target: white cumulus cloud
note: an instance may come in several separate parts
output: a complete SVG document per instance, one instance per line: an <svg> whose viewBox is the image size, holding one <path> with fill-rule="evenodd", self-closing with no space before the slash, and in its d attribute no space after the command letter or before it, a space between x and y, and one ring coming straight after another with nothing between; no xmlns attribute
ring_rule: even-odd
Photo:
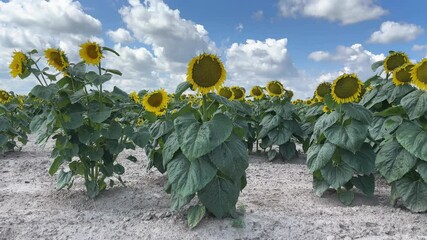
<svg viewBox="0 0 427 240"><path fill-rule="evenodd" d="M378 18L388 12L380 6L376 5L373 0L353 0L349 1L335 0L279 0L278 5L282 16L287 17L294 17L301 16L328 19L330 21L336 21L345 25Z"/></svg>
<svg viewBox="0 0 427 240"><path fill-rule="evenodd" d="M423 32L423 28L417 25L413 24L403 23L399 23L391 21L387 21L382 23L379 31L375 31L369 38L368 42L372 43L376 43L385 44L395 42L407 42L413 40Z"/></svg>
<svg viewBox="0 0 427 240"><path fill-rule="evenodd" d="M107 35L116 43L122 43L134 41L131 35L127 30L122 28L118 28L118 29L114 31L112 30L107 31Z"/></svg>

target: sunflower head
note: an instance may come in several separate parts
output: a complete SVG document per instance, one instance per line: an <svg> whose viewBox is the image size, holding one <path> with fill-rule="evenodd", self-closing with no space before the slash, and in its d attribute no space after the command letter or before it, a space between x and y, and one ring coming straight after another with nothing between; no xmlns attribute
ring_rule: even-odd
<svg viewBox="0 0 427 240"><path fill-rule="evenodd" d="M0 90L0 104L5 104L9 102L13 99L12 95L7 92L3 90Z"/></svg>
<svg viewBox="0 0 427 240"><path fill-rule="evenodd" d="M237 86L233 86L232 88L231 86L231 91L233 91L234 99L235 100L243 100L245 98L245 94L246 92L244 88L242 87Z"/></svg>
<svg viewBox="0 0 427 240"><path fill-rule="evenodd" d="M310 106L310 105L314 104L313 103L312 99L309 99L305 101L306 105Z"/></svg>
<svg viewBox="0 0 427 240"><path fill-rule="evenodd" d="M129 97L136 103L140 103L140 101L141 101L139 96L135 91L131 91L133 92L130 92Z"/></svg>
<svg viewBox="0 0 427 240"><path fill-rule="evenodd" d="M409 60L406 54L402 52L392 52L392 53L388 55L384 61L384 69L386 73L392 72L394 70L408 62L409 62Z"/></svg>
<svg viewBox="0 0 427 240"><path fill-rule="evenodd" d="M414 66L415 65L409 62L397 68L393 71L393 76L392 81L396 86L400 85L409 84L411 83L411 71Z"/></svg>
<svg viewBox="0 0 427 240"><path fill-rule="evenodd" d="M81 44L79 53L81 58L83 59L86 64L96 65L100 64L101 58L103 58L103 56L100 45L97 43L88 41L88 42Z"/></svg>
<svg viewBox="0 0 427 240"><path fill-rule="evenodd" d="M168 95L164 89L159 89L161 90L154 91L150 93L145 94L142 100L143 105L146 110L155 114L158 116L164 115L166 111L167 106L169 99Z"/></svg>
<svg viewBox="0 0 427 240"><path fill-rule="evenodd" d="M270 96L282 96L284 94L284 90L283 86L279 81L275 80L273 81L268 82L266 88Z"/></svg>
<svg viewBox="0 0 427 240"><path fill-rule="evenodd" d="M264 93L263 89L259 86L255 86L251 88L250 93L250 94L254 99L259 100L263 98L265 94Z"/></svg>
<svg viewBox="0 0 427 240"><path fill-rule="evenodd" d="M321 82L317 87L315 91L315 96L321 100L323 100L323 98L326 94L330 93L331 89L331 83L327 82Z"/></svg>
<svg viewBox="0 0 427 240"><path fill-rule="evenodd" d="M50 48L46 50L45 51L45 56L49 65L54 67L57 70L63 72L69 65L68 59L63 51L59 49Z"/></svg>
<svg viewBox="0 0 427 240"><path fill-rule="evenodd" d="M197 56L190 60L187 71L187 81L192 85L192 89L197 91L203 94L217 90L218 91L223 84L225 80L226 76L226 72L224 68L223 64L217 55L204 53Z"/></svg>
<svg viewBox="0 0 427 240"><path fill-rule="evenodd" d="M234 98L234 94L232 90L228 87L221 87L218 91L218 95L222 96L228 99L229 100L233 100Z"/></svg>
<svg viewBox="0 0 427 240"><path fill-rule="evenodd" d="M427 91L427 58L424 58L417 64L412 68L411 73L412 83L418 87L420 89Z"/></svg>
<svg viewBox="0 0 427 240"><path fill-rule="evenodd" d="M28 58L23 52L19 51L15 51L13 54L11 63L9 65L10 73L13 78L15 78L23 74L25 70L27 62L28 62Z"/></svg>
<svg viewBox="0 0 427 240"><path fill-rule="evenodd" d="M293 91L289 90L285 90L285 93L284 94L286 98L291 99L292 99L293 95L294 95Z"/></svg>
<svg viewBox="0 0 427 240"><path fill-rule="evenodd" d="M322 111L325 113L329 113L333 111L328 107L329 106L324 105L322 109Z"/></svg>
<svg viewBox="0 0 427 240"><path fill-rule="evenodd" d="M331 87L331 95L335 102L340 103L338 104L345 103L354 102L358 100L361 94L363 84L355 74L344 74L335 79Z"/></svg>

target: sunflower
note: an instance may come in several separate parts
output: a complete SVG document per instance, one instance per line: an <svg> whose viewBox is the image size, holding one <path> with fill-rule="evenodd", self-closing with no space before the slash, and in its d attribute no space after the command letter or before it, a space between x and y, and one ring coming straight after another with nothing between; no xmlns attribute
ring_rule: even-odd
<svg viewBox="0 0 427 240"><path fill-rule="evenodd" d="M414 66L415 65L409 62L397 68L393 71L393 76L392 81L396 86L400 85L409 84L411 83L411 71Z"/></svg>
<svg viewBox="0 0 427 240"><path fill-rule="evenodd" d="M134 91L132 91L131 93L130 91L129 97L136 103L140 103L140 98L138 94Z"/></svg>
<svg viewBox="0 0 427 240"><path fill-rule="evenodd" d="M334 101L340 104L341 103L347 103L356 101L359 97L361 95L362 89L363 84L355 74L344 74L335 79L331 87L331 94Z"/></svg>
<svg viewBox="0 0 427 240"><path fill-rule="evenodd" d="M24 73L26 62L27 64L28 59L26 55L22 52L18 51L16 51L13 53L12 60L9 66L10 70L10 73L13 78L15 78L20 75Z"/></svg>
<svg viewBox="0 0 427 240"><path fill-rule="evenodd" d="M317 87L315 91L315 95L319 100L323 100L324 96L329 93L330 93L331 89L331 83L327 82L321 82Z"/></svg>
<svg viewBox="0 0 427 240"><path fill-rule="evenodd" d="M203 53L191 59L188 65L187 76L187 81L192 85L192 89L197 91L203 94L207 94L209 92L220 89L224 82L226 77L226 72L222 63L220 59L216 55Z"/></svg>
<svg viewBox="0 0 427 240"><path fill-rule="evenodd" d="M5 104L9 102L13 99L12 95L11 95L7 92L3 90L0 90L0 104Z"/></svg>
<svg viewBox="0 0 427 240"><path fill-rule="evenodd" d="M234 87L231 87L232 92L233 90L234 100L243 100L245 97L245 92L246 92L244 88L242 87L236 86L232 86Z"/></svg>
<svg viewBox="0 0 427 240"><path fill-rule="evenodd" d="M45 50L45 56L49 65L53 66L56 70L61 71L62 71L68 67L69 65L68 59L63 51L59 49L49 48L50 49Z"/></svg>
<svg viewBox="0 0 427 240"><path fill-rule="evenodd" d="M276 81L272 81L268 82L266 88L270 96L282 96L284 94L284 90L283 86L279 81L275 80Z"/></svg>
<svg viewBox="0 0 427 240"><path fill-rule="evenodd" d="M285 93L284 94L287 98L292 99L293 95L294 95L293 91L289 90L285 90Z"/></svg>
<svg viewBox="0 0 427 240"><path fill-rule="evenodd" d="M88 42L81 44L80 47L81 47L79 53L81 58L83 59L86 64L98 65L103 57L102 50L101 52L101 48L96 42L92 42L88 41Z"/></svg>
<svg viewBox="0 0 427 240"><path fill-rule="evenodd" d="M394 52L387 56L387 57L384 61L384 69L386 73L392 72L392 71L408 62L409 62L409 60L406 54L402 52Z"/></svg>
<svg viewBox="0 0 427 240"><path fill-rule="evenodd" d="M306 105L310 106L310 105L314 104L313 103L312 99L309 99L305 101Z"/></svg>
<svg viewBox="0 0 427 240"><path fill-rule="evenodd" d="M424 58L417 64L412 68L411 73L412 83L418 87L418 88L423 90L427 90L427 58Z"/></svg>
<svg viewBox="0 0 427 240"><path fill-rule="evenodd" d="M329 106L324 105L322 109L322 111L325 113L329 113L333 111L328 107Z"/></svg>
<svg viewBox="0 0 427 240"><path fill-rule="evenodd" d="M251 96L255 98L253 99L259 100L263 98L265 94L264 93L263 89L259 86L255 86L251 88L250 93Z"/></svg>
<svg viewBox="0 0 427 240"><path fill-rule="evenodd" d="M142 100L142 103L144 107L147 111L152 112L159 116L163 115L166 111L166 109L169 99L168 95L164 89L159 89L161 90L154 91L150 93L145 94Z"/></svg>
<svg viewBox="0 0 427 240"><path fill-rule="evenodd" d="M221 87L218 92L219 95L224 97L228 99L229 100L233 100L234 98L234 94L232 90L228 87Z"/></svg>

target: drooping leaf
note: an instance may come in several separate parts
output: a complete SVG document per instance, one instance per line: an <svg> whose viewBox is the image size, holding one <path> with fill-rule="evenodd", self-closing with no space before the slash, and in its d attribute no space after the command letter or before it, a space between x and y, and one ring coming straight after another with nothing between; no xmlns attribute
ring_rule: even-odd
<svg viewBox="0 0 427 240"><path fill-rule="evenodd" d="M279 115L267 114L262 120L260 124L262 127L258 135L259 138L263 138L264 137L273 129L279 126L280 122L280 117Z"/></svg>
<svg viewBox="0 0 427 240"><path fill-rule="evenodd" d="M340 124L335 124L329 128L324 131L326 138L332 143L354 153L359 150L361 146L365 140L367 136L368 126L356 120L352 120L350 124L344 126Z"/></svg>
<svg viewBox="0 0 427 240"><path fill-rule="evenodd" d="M361 122L365 124L370 124L372 120L372 116L373 118L371 111L370 111L363 106L358 104L352 103L346 103L348 104L343 104L342 107L343 112L348 116Z"/></svg>
<svg viewBox="0 0 427 240"><path fill-rule="evenodd" d="M140 128L139 128L132 139L135 144L140 147L143 148L145 147L150 139L150 135L147 128L143 127L142 127Z"/></svg>
<svg viewBox="0 0 427 240"><path fill-rule="evenodd" d="M276 150L272 149L268 151L267 154L268 161L273 161L277 155L277 154Z"/></svg>
<svg viewBox="0 0 427 240"><path fill-rule="evenodd" d="M215 176L217 171L215 167L211 164L207 158L199 158L194 160L190 162L183 154L178 154L175 158L168 163L167 167L168 181L173 187L174 191L182 196L187 196L195 193L207 185Z"/></svg>
<svg viewBox="0 0 427 240"><path fill-rule="evenodd" d="M423 212L427 211L427 183L426 183L420 179L415 180L407 176L397 181L396 182L396 190L398 194L402 199L404 205L409 209L414 212Z"/></svg>
<svg viewBox="0 0 427 240"><path fill-rule="evenodd" d="M338 197L341 202L345 205L347 206L351 204L353 201L354 197L354 193L352 191L342 190L338 192Z"/></svg>
<svg viewBox="0 0 427 240"><path fill-rule="evenodd" d="M218 113L209 121L203 123L199 123L192 114L179 117L175 119L174 123L181 149L185 156L191 160L198 158L210 152L225 141L231 134L233 125L230 119L225 115L221 113Z"/></svg>
<svg viewBox="0 0 427 240"><path fill-rule="evenodd" d="M320 172L320 170L313 172L313 189L315 194L319 197L320 197L329 189L330 185L329 183L325 181Z"/></svg>
<svg viewBox="0 0 427 240"><path fill-rule="evenodd" d="M374 192L375 188L375 178L373 174L369 174L371 175L358 175L357 177L353 177L351 180L352 183L365 194L369 196L372 196Z"/></svg>
<svg viewBox="0 0 427 240"><path fill-rule="evenodd" d="M397 180L401 178L415 166L417 159L400 145L399 143L393 140L384 144L381 148L377 155L375 164L377 169L384 178L390 183Z"/></svg>
<svg viewBox="0 0 427 240"><path fill-rule="evenodd" d="M396 138L399 143L409 152L415 156L427 162L427 148L424 146L427 146L427 132L415 124L411 122L405 122L397 129L396 134Z"/></svg>
<svg viewBox="0 0 427 240"><path fill-rule="evenodd" d="M297 152L295 143L289 141L279 146L279 152L282 157L283 158L287 160L292 160L297 157Z"/></svg>
<svg viewBox="0 0 427 240"><path fill-rule="evenodd" d="M61 114L62 118L62 122L61 120L62 126L66 129L75 129L83 125L83 120L84 122L83 116L84 110L81 104L77 103L75 103L70 106L65 112Z"/></svg>
<svg viewBox="0 0 427 240"><path fill-rule="evenodd" d="M57 181L57 185L56 185L58 190L59 190L63 188L69 184L72 178L73 174L71 171L65 172L62 170L61 170L58 176Z"/></svg>
<svg viewBox="0 0 427 240"><path fill-rule="evenodd" d="M344 162L345 162L355 170L359 173L366 175L369 175L375 172L375 153L372 148L368 143L364 143L361 148L360 150L355 153L349 152L351 151L343 150L341 152L341 157Z"/></svg>
<svg viewBox="0 0 427 240"><path fill-rule="evenodd" d="M163 161L162 161L164 166L166 166L173 157L176 151L178 151L178 150L180 146L178 140L177 132L175 131L171 133L166 141L164 146L162 150Z"/></svg>
<svg viewBox="0 0 427 240"><path fill-rule="evenodd" d="M307 164L309 169L312 173L320 169L325 166L328 162L332 161L332 157L336 149L335 145L334 145L329 142L325 142L325 144L313 144L313 145L309 147L307 154Z"/></svg>
<svg viewBox="0 0 427 240"><path fill-rule="evenodd" d="M201 220L202 220L206 213L206 209L204 206L200 205L196 205L189 208L187 214L187 222L190 229L192 229L198 225Z"/></svg>
<svg viewBox="0 0 427 240"><path fill-rule="evenodd" d="M403 108L404 108L408 115L410 120L412 120L420 117L424 115L427 111L427 92L421 91L422 90L417 90L410 93L401 99L401 104Z"/></svg>
<svg viewBox="0 0 427 240"><path fill-rule="evenodd" d="M154 139L157 139L169 133L173 128L173 122L169 120L158 120L153 124L151 125L149 131L151 135Z"/></svg>
<svg viewBox="0 0 427 240"><path fill-rule="evenodd" d="M89 103L88 108L91 110L87 113L90 120L96 123L101 123L103 122L110 117L112 112L111 108L108 107L102 104L95 101L93 101Z"/></svg>
<svg viewBox="0 0 427 240"><path fill-rule="evenodd" d="M326 166L321 169L320 170L323 177L330 185L332 188L337 189L345 184L351 179L353 175L353 171L351 167L344 162L342 162L338 164L332 164L332 162L329 162Z"/></svg>
<svg viewBox="0 0 427 240"><path fill-rule="evenodd" d="M238 186L228 179L216 176L210 182L210 183L199 192L198 196L200 200L210 213L211 212L216 218L222 218L232 214L236 211L235 206L236 205L240 190Z"/></svg>
<svg viewBox="0 0 427 240"><path fill-rule="evenodd" d="M418 173L424 181L426 184L427 182L427 162L423 161L418 161L416 169Z"/></svg>

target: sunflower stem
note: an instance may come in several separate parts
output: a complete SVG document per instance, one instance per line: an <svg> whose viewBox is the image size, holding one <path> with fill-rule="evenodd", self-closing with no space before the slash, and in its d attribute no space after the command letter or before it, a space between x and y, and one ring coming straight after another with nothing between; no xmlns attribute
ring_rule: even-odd
<svg viewBox="0 0 427 240"><path fill-rule="evenodd" d="M40 72L43 80L45 84L45 86L49 86L48 85L44 77L43 73L40 69L36 61L33 60L34 64L39 72ZM34 74L38 80L41 85L43 86L43 84L41 82L40 77L39 79L38 75Z"/></svg>
<svg viewBox="0 0 427 240"><path fill-rule="evenodd" d="M207 121L207 110L206 105L207 101L206 99L206 95L203 95L203 99L202 112L202 121L205 122Z"/></svg>

